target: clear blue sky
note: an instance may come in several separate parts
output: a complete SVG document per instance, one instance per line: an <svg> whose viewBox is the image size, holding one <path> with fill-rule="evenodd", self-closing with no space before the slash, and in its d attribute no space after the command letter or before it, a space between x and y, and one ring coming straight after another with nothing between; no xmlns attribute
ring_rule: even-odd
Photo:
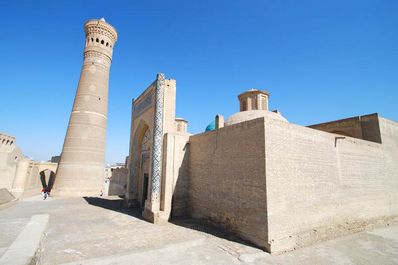
<svg viewBox="0 0 398 265"><path fill-rule="evenodd" d="M226 117L238 111L237 95L250 88L266 89L271 93L270 108L279 110L290 122L306 125L358 115L376 112L389 119L398 121L398 1L335 0L329 1L265 0L191 1L22 1L0 0L2 31L0 35L1 58L0 71L0 131L16 136L24 154L38 160L45 160L60 153L81 69L84 40L83 24L87 19L103 17L117 29L120 37L115 47L110 79L107 145L107 163L123 161L128 152L131 109L131 99L139 95L154 79L159 71L177 80L177 115L188 120L190 133L200 133L218 112Z"/></svg>

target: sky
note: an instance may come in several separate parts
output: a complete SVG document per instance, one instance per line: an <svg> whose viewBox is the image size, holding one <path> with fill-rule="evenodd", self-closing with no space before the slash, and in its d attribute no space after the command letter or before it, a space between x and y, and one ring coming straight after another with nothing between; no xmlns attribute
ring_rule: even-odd
<svg viewBox="0 0 398 265"><path fill-rule="evenodd" d="M83 25L86 20L103 17L118 30L119 39L114 48L110 77L106 163L123 162L129 148L131 113L131 101L153 82L158 72L177 80L177 116L189 121L189 132L196 134L203 131L218 113L227 117L239 110L237 95L251 88L270 91L270 110L278 109L292 124L308 125L376 112L384 117L398 122L398 1L369 0L273 0L250 0L156 1L24 1L0 0L2 31L0 35L1 60L0 67L0 132L15 136L25 156L44 161L61 152L83 61L84 37Z"/></svg>

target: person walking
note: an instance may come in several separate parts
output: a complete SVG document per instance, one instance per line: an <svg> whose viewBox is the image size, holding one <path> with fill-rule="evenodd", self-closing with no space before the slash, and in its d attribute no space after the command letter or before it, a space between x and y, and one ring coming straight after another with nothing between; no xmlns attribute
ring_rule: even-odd
<svg viewBox="0 0 398 265"><path fill-rule="evenodd" d="M48 196L48 192L46 188L43 188L42 191L43 196L43 200L46 200Z"/></svg>

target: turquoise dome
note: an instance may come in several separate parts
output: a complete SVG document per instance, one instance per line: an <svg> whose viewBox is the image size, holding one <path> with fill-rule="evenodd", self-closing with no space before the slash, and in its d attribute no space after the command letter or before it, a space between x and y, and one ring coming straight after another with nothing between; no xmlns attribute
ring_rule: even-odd
<svg viewBox="0 0 398 265"><path fill-rule="evenodd" d="M215 129L215 121L213 121L209 124L208 125L205 130L205 132L210 131L216 130Z"/></svg>

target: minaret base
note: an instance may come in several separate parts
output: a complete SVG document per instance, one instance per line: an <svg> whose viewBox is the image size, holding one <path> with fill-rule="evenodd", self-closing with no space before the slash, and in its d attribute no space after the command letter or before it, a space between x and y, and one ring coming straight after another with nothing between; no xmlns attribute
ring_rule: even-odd
<svg viewBox="0 0 398 265"><path fill-rule="evenodd" d="M101 165L69 164L66 165L61 162L57 169L57 173L54 186L51 192L51 196L75 197L90 196L102 196L105 186L104 179L105 181L105 171L104 166Z"/></svg>

